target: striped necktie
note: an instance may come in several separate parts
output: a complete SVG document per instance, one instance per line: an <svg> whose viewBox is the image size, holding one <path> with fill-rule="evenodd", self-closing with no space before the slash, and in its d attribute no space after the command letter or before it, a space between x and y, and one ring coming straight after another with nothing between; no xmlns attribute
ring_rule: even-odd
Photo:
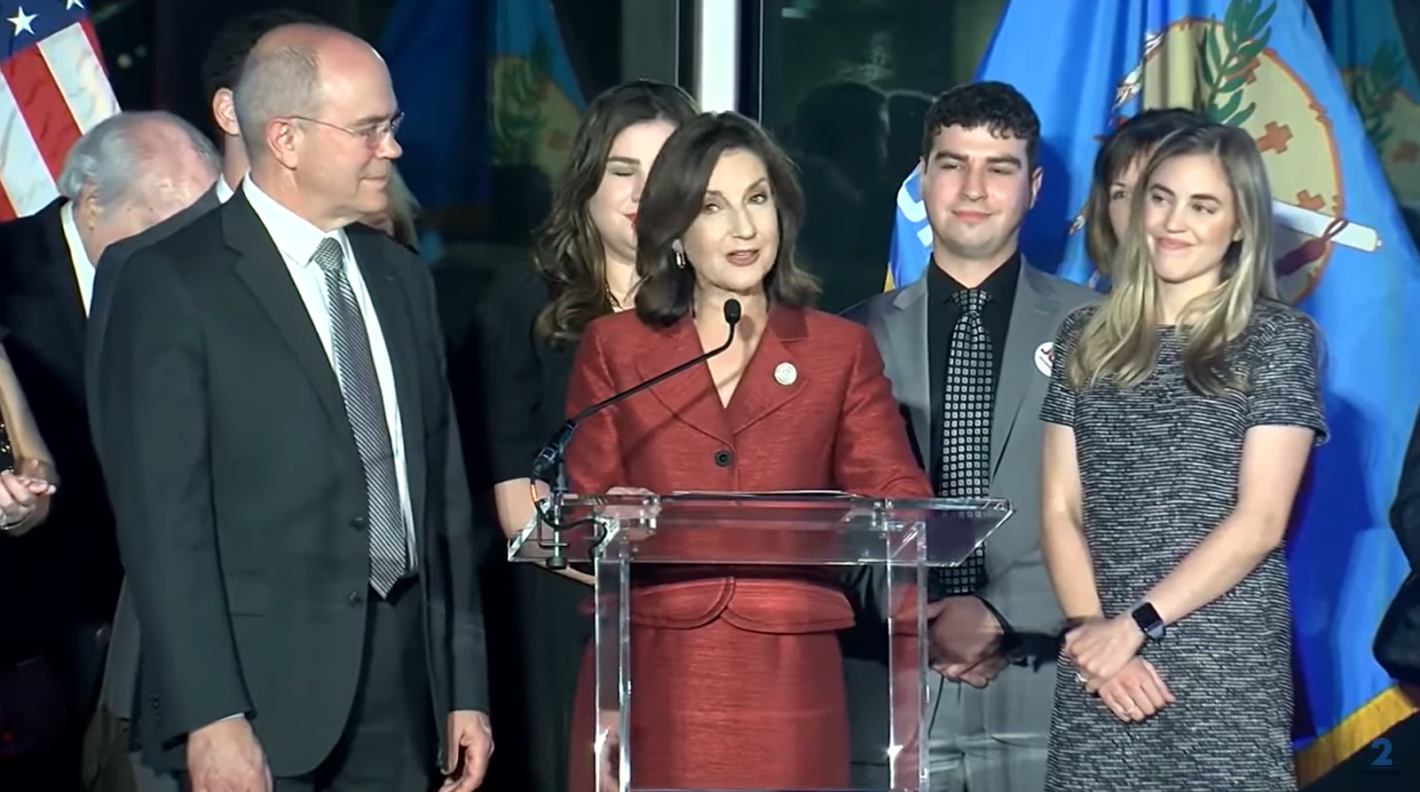
<svg viewBox="0 0 1420 792"><path fill-rule="evenodd" d="M383 598L410 569L409 543L402 512L391 440L381 390L372 355L367 327L349 280L343 249L337 240L327 237L320 244L311 260L324 271L329 302L331 340L346 414L360 455L366 482L372 588Z"/></svg>

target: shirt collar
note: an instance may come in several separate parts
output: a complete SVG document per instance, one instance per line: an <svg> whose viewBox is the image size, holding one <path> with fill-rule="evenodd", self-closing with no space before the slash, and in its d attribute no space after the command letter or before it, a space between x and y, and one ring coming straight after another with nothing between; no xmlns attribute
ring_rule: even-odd
<svg viewBox="0 0 1420 792"><path fill-rule="evenodd" d="M65 202L60 209L60 217L64 239L69 250L73 264L82 271L92 270L93 265L88 256L77 227L72 202Z"/></svg>
<svg viewBox="0 0 1420 792"><path fill-rule="evenodd" d="M280 251L301 266L309 265L320 243L327 238L335 239L348 252L343 230L326 233L280 204L257 186L249 176L243 180L240 188Z"/></svg>
<svg viewBox="0 0 1420 792"><path fill-rule="evenodd" d="M235 193L233 189L227 183L225 176L219 174L215 187L216 197L220 204L225 204Z"/></svg>
<svg viewBox="0 0 1420 792"><path fill-rule="evenodd" d="M991 274L976 288L987 293L992 302L1009 305L1013 302L1022 262L1021 252L1017 251ZM929 260L929 293L941 302L950 301L957 292L968 289L937 265L934 260Z"/></svg>

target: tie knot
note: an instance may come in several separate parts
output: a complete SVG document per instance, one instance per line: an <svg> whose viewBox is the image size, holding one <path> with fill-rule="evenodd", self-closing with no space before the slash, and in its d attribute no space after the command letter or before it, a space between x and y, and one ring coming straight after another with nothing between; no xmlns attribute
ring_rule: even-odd
<svg viewBox="0 0 1420 792"><path fill-rule="evenodd" d="M343 250L339 242L335 238L326 237L321 241L312 257L311 261L317 265L324 271L328 273L342 271L344 262Z"/></svg>
<svg viewBox="0 0 1420 792"><path fill-rule="evenodd" d="M978 289L956 291L954 296L957 303L966 314L980 313L989 299L988 293Z"/></svg>

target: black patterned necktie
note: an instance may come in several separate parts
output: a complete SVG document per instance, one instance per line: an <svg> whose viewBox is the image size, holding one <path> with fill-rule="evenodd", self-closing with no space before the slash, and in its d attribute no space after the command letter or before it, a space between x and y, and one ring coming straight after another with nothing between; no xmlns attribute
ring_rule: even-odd
<svg viewBox="0 0 1420 792"><path fill-rule="evenodd" d="M988 496L990 480L990 437L993 408L993 348L982 319L982 310L988 299L987 293L979 290L961 290L953 296L962 313L953 330L945 378L940 495L949 498L982 498ZM937 597L973 594L986 583L984 543L958 566L936 569L931 594Z"/></svg>
<svg viewBox="0 0 1420 792"><path fill-rule="evenodd" d="M373 360L367 327L349 280L342 247L336 239L324 238L311 260L324 271L329 303L331 340L345 408L364 470L367 491L371 586L381 597L385 596L410 568L409 546L398 488L393 450L380 386Z"/></svg>

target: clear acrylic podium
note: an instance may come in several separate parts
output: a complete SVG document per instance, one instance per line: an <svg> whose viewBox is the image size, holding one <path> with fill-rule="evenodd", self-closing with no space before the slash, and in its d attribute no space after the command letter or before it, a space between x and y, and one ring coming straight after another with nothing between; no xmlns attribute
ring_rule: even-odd
<svg viewBox="0 0 1420 792"><path fill-rule="evenodd" d="M736 578L736 568L773 567L810 568L841 581L848 599L871 617L880 617L887 642L890 671L887 684L889 789L879 792L929 792L928 733L933 672L929 665L925 608L929 569L957 564L1012 514L1009 502L1000 500L882 500L831 493L748 494L742 493L680 493L672 495L555 495L558 532L541 523L532 524L509 544L509 560L554 566L592 563L595 579L595 694L602 717L595 743L598 763L615 777L598 792L650 792L631 773L635 749L630 736L630 713L634 704L630 648L633 572L648 565L704 568L707 577ZM799 792L767 786L765 792Z"/></svg>

